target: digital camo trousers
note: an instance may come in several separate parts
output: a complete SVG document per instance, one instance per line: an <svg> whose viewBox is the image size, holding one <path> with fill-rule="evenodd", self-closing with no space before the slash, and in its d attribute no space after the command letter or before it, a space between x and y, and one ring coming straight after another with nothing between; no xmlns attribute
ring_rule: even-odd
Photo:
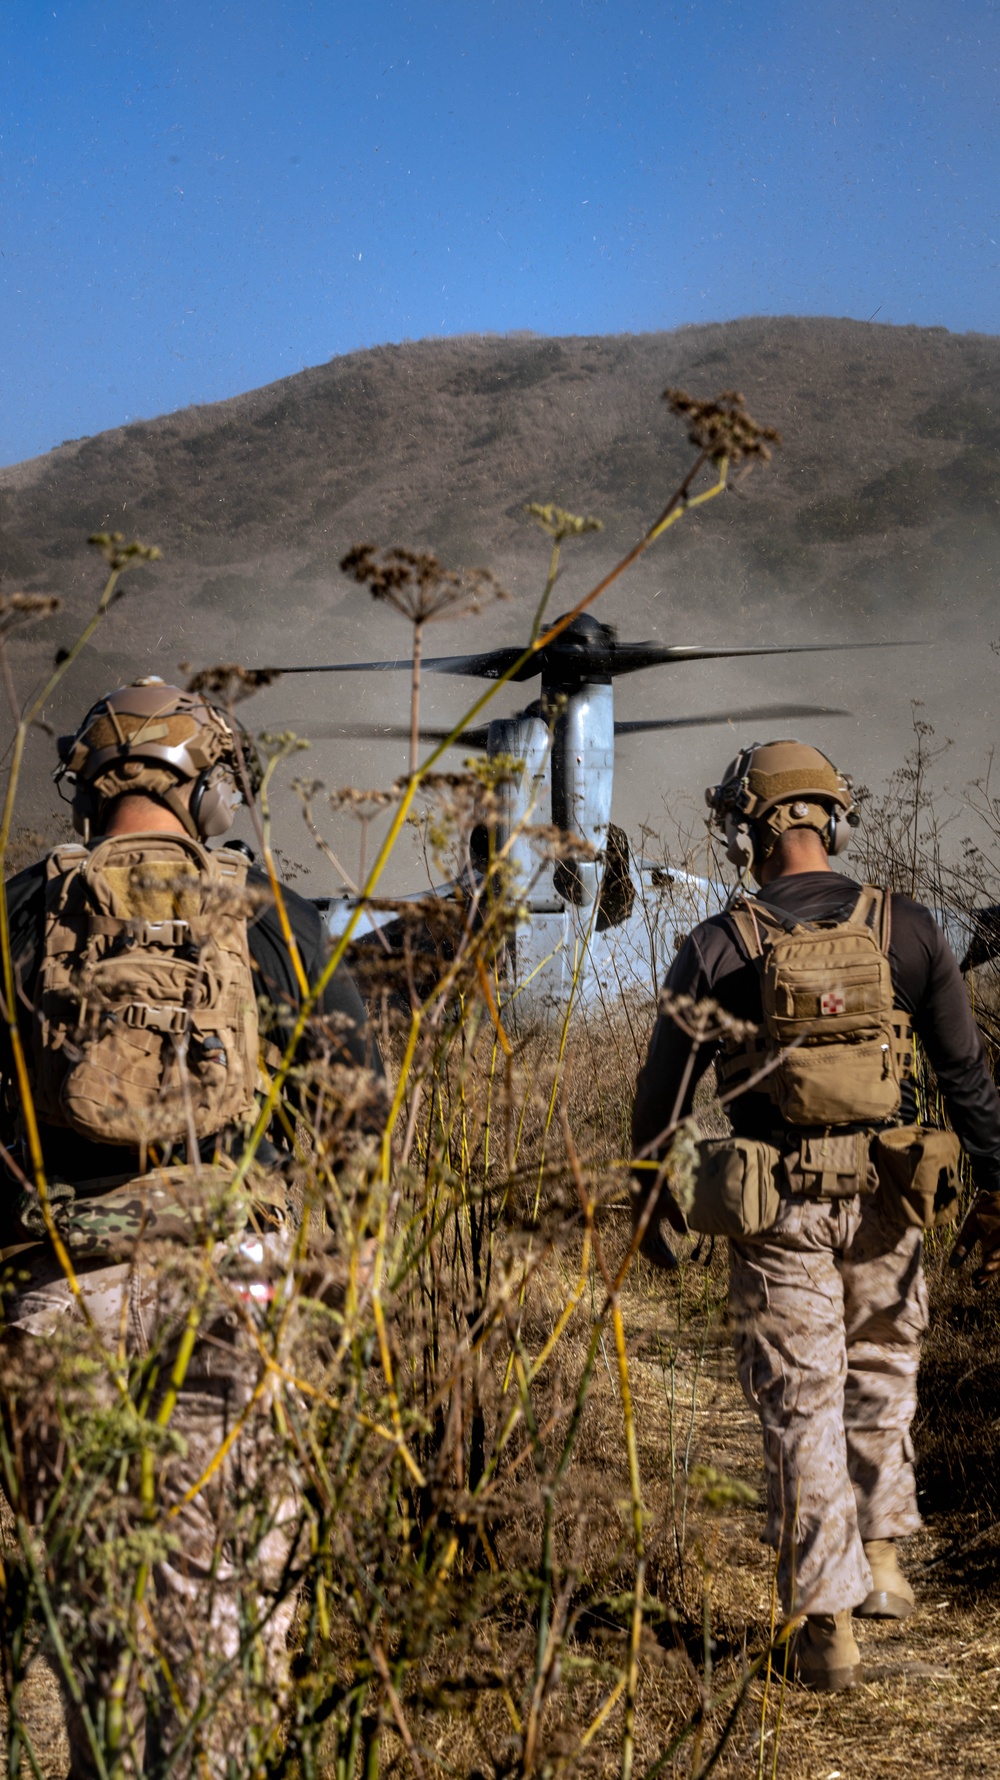
<svg viewBox="0 0 1000 1780"><path fill-rule="evenodd" d="M862 1543L907 1535L919 1527L910 1427L915 1411L920 1341L927 1324L927 1294L922 1267L922 1232L911 1228L902 1233L885 1222L878 1194L831 1202L785 1198L776 1224L760 1236L731 1241L731 1302L738 1370L744 1394L761 1419L767 1487L766 1541L778 1552L778 1586L784 1610L829 1615L858 1605L873 1586Z"/></svg>
<svg viewBox="0 0 1000 1780"><path fill-rule="evenodd" d="M136 1459L128 1466L127 1501L115 1522L116 1498L100 1496L101 1416L115 1407L114 1385L92 1336L113 1356L121 1344L133 1361L147 1355L160 1362L147 1413L153 1418L176 1357L192 1289L168 1264L80 1266L77 1277L93 1332L89 1337L63 1276L30 1279L8 1304L1 1359L5 1418L21 1474L21 1511L35 1528L50 1516L44 1536L68 1653L91 1722L106 1752L110 1705L126 1677L121 1745L125 1775L168 1770L179 1777L253 1771L279 1723L288 1685L287 1639L296 1601L289 1568L298 1537L298 1505L283 1456L275 1450L267 1378L243 1320L219 1301L207 1301L186 1372L155 1457L157 1522L148 1582L129 1627L137 1560L118 1561L126 1541L142 1537L143 1516L136 1503ZM72 1777L98 1774L87 1724L64 1685ZM75 1550L59 1553L59 1498L85 1500L90 1464L97 1508L82 1525ZM57 1673L62 1666L45 1640L42 1648ZM74 1343L82 1364L72 1370ZM130 1641L138 1655L128 1666Z"/></svg>

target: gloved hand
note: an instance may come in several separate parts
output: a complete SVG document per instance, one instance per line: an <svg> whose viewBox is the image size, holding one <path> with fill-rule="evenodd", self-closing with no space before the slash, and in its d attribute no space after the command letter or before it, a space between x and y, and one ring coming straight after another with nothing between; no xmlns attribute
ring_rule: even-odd
<svg viewBox="0 0 1000 1780"><path fill-rule="evenodd" d="M661 1184L654 1206L646 1224L639 1245L639 1252L656 1267L663 1271L673 1271L679 1267L678 1259L662 1234L661 1223L665 1217L679 1234L687 1234L684 1219L666 1184ZM638 1229L646 1214L647 1198L640 1189L633 1191L632 1211L633 1229Z"/></svg>
<svg viewBox="0 0 1000 1780"><path fill-rule="evenodd" d="M972 1281L977 1288L985 1286L991 1279L1000 1275L1000 1192L980 1192L960 1230L950 1257L951 1266L961 1267L977 1243L982 1245L981 1264Z"/></svg>

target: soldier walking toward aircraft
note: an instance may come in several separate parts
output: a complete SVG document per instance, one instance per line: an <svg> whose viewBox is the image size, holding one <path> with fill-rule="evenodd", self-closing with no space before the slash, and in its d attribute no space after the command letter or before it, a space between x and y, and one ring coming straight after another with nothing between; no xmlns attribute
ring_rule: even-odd
<svg viewBox="0 0 1000 1780"><path fill-rule="evenodd" d="M664 1159L677 1120L689 1115L697 1082L714 1059L722 1089L740 1091L727 1105L733 1137L701 1144L687 1212L689 1227L729 1236L732 1314L740 1384L762 1423L767 1484L767 1540L776 1550L784 1612L804 1616L795 1638L793 1668L801 1682L829 1692L855 1686L863 1677L851 1616L902 1619L915 1610L915 1595L900 1566L895 1542L920 1526L910 1434L927 1297L922 1270L922 1229L955 1216L958 1138L968 1155L978 1195L953 1251L954 1265L982 1244L978 1286L1000 1272L1000 1104L956 962L930 911L906 897L859 884L832 870L829 857L846 851L856 819L849 781L814 747L781 741L745 748L706 797L729 855L762 889L694 929L668 973L665 992L721 1008L712 1036L698 1045L666 1007L656 1022L637 1090L632 1130L636 1158ZM658 1174L639 1168L635 1210L643 1252L660 1267L677 1265L660 1229L661 1217L683 1232L686 1220ZM910 1071L912 1030L935 1072L956 1137L918 1125Z"/></svg>
<svg viewBox="0 0 1000 1780"><path fill-rule="evenodd" d="M4 1028L2 1133L9 1183L1 1238L9 1267L3 1342L3 1394L9 1429L16 1426L21 1498L30 1523L41 1524L87 1457L64 1438L45 1372L51 1349L69 1338L89 1367L86 1402L115 1405L115 1379L126 1377L143 1426L160 1428L142 1510L124 1507L123 1540L141 1538L153 1489L163 1535L150 1535L151 1579L128 1628L104 1586L70 1606L81 1647L79 1686L67 1702L72 1776L169 1771L173 1774L256 1772L260 1726L275 1725L285 1692L301 1492L273 1439L271 1384L250 1313L268 1302L289 1264L288 1138L272 1125L241 1188L233 1179L259 1104L260 1056L285 1045L309 985L322 973L326 948L317 911L286 888L276 911L263 873L248 869L249 849L204 844L230 830L252 752L229 718L202 697L148 678L101 699L59 749L81 844L61 846L6 885L19 1020L47 1190L39 1198L31 1126L9 1033ZM350 1097L346 1149L383 1127L381 1066L352 980L340 970L326 988L309 1033L328 1095ZM81 1564L90 1545L113 1533L81 1527ZM207 1279L205 1256L219 1285L190 1307ZM128 1504L133 1484L127 1463L118 1488Z"/></svg>

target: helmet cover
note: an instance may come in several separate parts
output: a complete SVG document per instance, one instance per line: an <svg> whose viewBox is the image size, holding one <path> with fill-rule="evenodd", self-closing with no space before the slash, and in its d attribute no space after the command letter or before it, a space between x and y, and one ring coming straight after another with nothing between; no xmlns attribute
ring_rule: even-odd
<svg viewBox="0 0 1000 1780"><path fill-rule="evenodd" d="M760 839L760 853L766 858L782 834L793 827L812 828L829 842L832 816L838 815L846 825L857 821L850 780L819 749L789 738L746 747L728 766L721 782L706 792L713 825L729 836L738 827L753 824Z"/></svg>
<svg viewBox="0 0 1000 1780"><path fill-rule="evenodd" d="M74 806L93 814L119 795L133 793L171 801L179 785L195 781L225 780L231 783L233 802L239 801L239 754L241 750L252 789L259 783L259 765L251 740L235 725L227 716L198 693L191 693L151 676L117 689L94 703L75 734L58 738L59 763L54 776L58 785L65 777L74 786Z"/></svg>

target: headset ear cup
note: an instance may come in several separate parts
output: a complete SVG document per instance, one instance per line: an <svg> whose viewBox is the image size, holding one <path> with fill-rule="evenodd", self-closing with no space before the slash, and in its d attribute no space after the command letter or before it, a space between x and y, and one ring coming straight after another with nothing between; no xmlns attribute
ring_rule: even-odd
<svg viewBox="0 0 1000 1780"><path fill-rule="evenodd" d="M831 815L827 851L830 856L839 856L847 852L851 844L855 824L851 823L849 816L834 808Z"/></svg>
<svg viewBox="0 0 1000 1780"><path fill-rule="evenodd" d="M755 849L754 839L749 826L744 822L738 823L730 813L726 818L725 834L727 843L726 850L726 858L742 872L750 869L753 864Z"/></svg>
<svg viewBox="0 0 1000 1780"><path fill-rule="evenodd" d="M189 806L191 817L202 839L218 838L229 831L233 824L237 807L242 800L239 789L226 770L217 764L200 773L193 786Z"/></svg>

